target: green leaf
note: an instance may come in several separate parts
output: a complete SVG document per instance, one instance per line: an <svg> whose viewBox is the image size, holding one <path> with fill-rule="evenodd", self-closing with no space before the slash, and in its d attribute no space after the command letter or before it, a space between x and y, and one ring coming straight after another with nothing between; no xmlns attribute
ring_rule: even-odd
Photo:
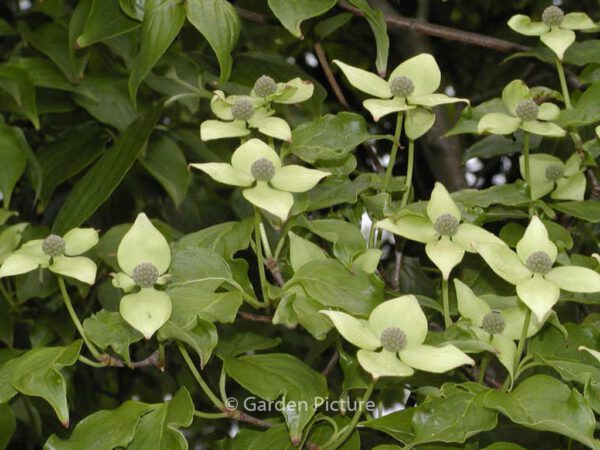
<svg viewBox="0 0 600 450"><path fill-rule="evenodd" d="M368 0L349 0L349 3L358 8L365 16L367 20L375 38L377 50L376 65L379 74L383 76L386 72L389 52L389 37L387 31L387 27L384 14L382 10L371 7L367 1Z"/></svg>
<svg viewBox="0 0 600 450"><path fill-rule="evenodd" d="M320 40L323 40L348 23L352 19L353 15L350 13L341 13L324 20L315 26L314 31L318 35Z"/></svg>
<svg viewBox="0 0 600 450"><path fill-rule="evenodd" d="M122 11L130 17L139 21L142 21L144 17L144 7L146 0L119 0L120 8L121 6Z"/></svg>
<svg viewBox="0 0 600 450"><path fill-rule="evenodd" d="M59 235L80 225L92 215L101 204L105 202L127 173L143 147L160 115L162 109L159 105L137 120L126 129L113 147L108 150L104 154L75 186L62 207L54 223L54 229Z"/></svg>
<svg viewBox="0 0 600 450"><path fill-rule="evenodd" d="M95 43L100 42L133 30L140 26L139 22L130 18L124 14L116 1L93 0L84 25L83 31L76 40L76 47L83 48L89 46Z"/></svg>
<svg viewBox="0 0 600 450"><path fill-rule="evenodd" d="M253 219L247 219L237 222L226 222L203 229L185 236L177 243L176 247L181 248L197 246L211 249L222 256L227 259L231 259L236 252L248 248L253 230Z"/></svg>
<svg viewBox="0 0 600 450"><path fill-rule="evenodd" d="M0 449L6 449L10 441L15 430L17 425L14 413L12 409L9 405L0 404Z"/></svg>
<svg viewBox="0 0 600 450"><path fill-rule="evenodd" d="M50 404L63 426L68 427L69 423L69 413L66 394L66 382L60 371L62 367L74 365L79 355L82 343L79 339L67 347L56 347L36 348L28 351L23 355L8 362L0 369L0 378L5 386L10 385L15 390L25 395L30 396L42 397ZM0 396L0 401L6 402L7 398L4 392Z"/></svg>
<svg viewBox="0 0 600 450"><path fill-rule="evenodd" d="M39 122L34 84L26 71L18 67L5 65L0 67L0 88L9 94L14 101L17 110L31 122L37 130L40 126Z"/></svg>
<svg viewBox="0 0 600 450"><path fill-rule="evenodd" d="M173 397L171 400L161 404L153 405L152 411L142 417L135 429L135 435L133 440L127 448L129 450L146 450L151 448L158 450L188 450L188 444L184 436L178 429L178 427L189 427L193 421L194 405L189 393L184 386Z"/></svg>
<svg viewBox="0 0 600 450"><path fill-rule="evenodd" d="M477 206L485 208L495 204L500 204L508 206L518 206L528 204L529 200L523 183L517 182L512 184L499 185L480 190L472 189L467 189L456 192L452 194L453 200L468 206L475 207Z"/></svg>
<svg viewBox="0 0 600 450"><path fill-rule="evenodd" d="M175 207L179 207L185 196L189 185L190 175L185 157L178 145L168 138L162 136L155 140L151 140L148 146L147 151L141 162L146 169L163 187L167 192L173 201Z"/></svg>
<svg viewBox="0 0 600 450"><path fill-rule="evenodd" d="M313 261L326 259L328 257L320 247L308 240L303 238L292 232L289 232L290 246L290 261L293 269L296 271L304 265Z"/></svg>
<svg viewBox="0 0 600 450"><path fill-rule="evenodd" d="M521 145L512 139L499 135L491 135L485 137L477 142L466 150L463 156L463 162L476 157L487 159L499 156L519 153L521 150Z"/></svg>
<svg viewBox="0 0 600 450"><path fill-rule="evenodd" d="M230 357L234 357L248 353L272 348L278 346L281 342L281 338L270 338L251 332L241 331L237 330L229 336L220 337L215 353L222 359Z"/></svg>
<svg viewBox="0 0 600 450"><path fill-rule="evenodd" d="M586 201L576 201L557 203L552 205L553 208L569 215L592 223L596 223L600 222L600 209L598 206L598 202L594 200L588 200Z"/></svg>
<svg viewBox="0 0 600 450"><path fill-rule="evenodd" d="M89 339L103 349L111 348L126 361L130 361L129 349L130 345L141 340L144 336L124 321L118 312L113 312L102 309L97 313L86 319L83 323L84 331Z"/></svg>
<svg viewBox="0 0 600 450"><path fill-rule="evenodd" d="M22 134L17 128L0 125L0 158L3 162L0 166L0 190L3 195L3 201L4 207L8 209L14 187L26 168L28 155L30 151L29 147Z"/></svg>
<svg viewBox="0 0 600 450"><path fill-rule="evenodd" d="M236 11L232 4L225 0L188 0L185 4L186 14L189 21L206 39L216 54L220 67L220 81L223 82L229 78L231 71L233 61L232 60L231 53L237 42L240 30L240 21Z"/></svg>
<svg viewBox="0 0 600 450"><path fill-rule="evenodd" d="M303 38L302 32L300 26L303 20L322 15L330 9L336 4L336 0L299 0L292 2L285 0L268 0L268 4L270 8L285 28L293 35L299 38Z"/></svg>
<svg viewBox="0 0 600 450"><path fill-rule="evenodd" d="M283 395L286 403L299 406L284 409L282 412L287 422L292 441L299 441L304 428L309 422L315 411L314 403L316 398L323 398L327 397L328 392L325 378L298 359L290 354L272 354L243 356L239 358L228 358L224 360L225 369L228 375L253 394L269 401L274 401Z"/></svg>
<svg viewBox="0 0 600 450"><path fill-rule="evenodd" d="M101 443L103 449L125 448L131 443L142 415L153 409L153 405L143 403L135 401L127 401L117 408L110 410L100 410L88 416L79 422L68 439L64 440L52 435L46 443L44 448L48 450L75 450L96 448Z"/></svg>
<svg viewBox="0 0 600 450"><path fill-rule="evenodd" d="M173 306L170 320L174 323L182 326L188 324L196 317L200 317L207 320L225 323L232 323L235 319L238 310L242 303L242 296L237 292L223 292L215 293L211 292L212 285L209 289L201 283L192 283L182 287L171 287L167 291L172 300Z"/></svg>
<svg viewBox="0 0 600 450"><path fill-rule="evenodd" d="M312 163L318 160L336 160L343 159L359 145L368 140L371 136L367 130L365 121L363 117L355 113L342 112L335 115L327 114L314 121L304 122L292 131L292 143L284 145L285 150L290 152L307 162Z"/></svg>
<svg viewBox="0 0 600 450"><path fill-rule="evenodd" d="M132 65L129 80L129 95L131 101L135 108L138 88L143 80L177 36L185 20L185 11L182 3L176 0L146 0L144 17L141 28L140 49Z"/></svg>
<svg viewBox="0 0 600 450"><path fill-rule="evenodd" d="M596 422L594 414L586 400L575 390L555 379L545 375L533 375L524 381L510 393L495 391L490 391L483 402L487 408L496 409L515 423L536 430L558 433L571 438L591 448L597 448L597 442L593 438Z"/></svg>
<svg viewBox="0 0 600 450"><path fill-rule="evenodd" d="M200 358L200 369L204 368L210 357L218 341L218 337L216 328L214 324L198 317L193 321L184 327L178 325L172 321L168 321L158 332L158 340L165 341L171 339L183 342L193 348Z"/></svg>

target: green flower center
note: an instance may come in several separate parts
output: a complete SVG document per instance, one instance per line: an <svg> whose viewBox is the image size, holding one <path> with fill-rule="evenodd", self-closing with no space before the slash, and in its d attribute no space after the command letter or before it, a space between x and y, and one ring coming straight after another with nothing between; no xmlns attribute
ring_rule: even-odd
<svg viewBox="0 0 600 450"><path fill-rule="evenodd" d="M533 100L529 99L524 100L520 101L516 108L516 113L517 117L518 117L524 121L529 121L534 120L537 118L539 111L539 106Z"/></svg>
<svg viewBox="0 0 600 450"><path fill-rule="evenodd" d="M564 177L564 167L560 165L556 164L552 164L547 167L545 173L546 178L551 181L556 181Z"/></svg>
<svg viewBox="0 0 600 450"><path fill-rule="evenodd" d="M553 26L559 26L563 21L564 17L564 13L562 9L553 5L548 7L543 11L542 16L542 20L544 24L550 27Z"/></svg>
<svg viewBox="0 0 600 450"><path fill-rule="evenodd" d="M505 328L505 321L502 315L499 311L492 311L485 315L482 321L482 329L486 332L493 335L502 333Z"/></svg>
<svg viewBox="0 0 600 450"><path fill-rule="evenodd" d="M136 284L143 288L149 288L155 285L157 281L159 275L158 270L152 263L144 262L137 265L133 270L132 277Z"/></svg>
<svg viewBox="0 0 600 450"><path fill-rule="evenodd" d="M406 335L400 328L396 327L388 327L382 331L380 338L381 343L384 349L393 352L397 352L402 350L406 347L407 341Z"/></svg>
<svg viewBox="0 0 600 450"><path fill-rule="evenodd" d="M413 93L414 89L414 85L413 81L409 78L405 76L397 76L390 81L390 89L393 95L403 97L407 97Z"/></svg>
<svg viewBox="0 0 600 450"><path fill-rule="evenodd" d="M259 181L270 181L275 173L275 167L272 161L267 158L262 157L256 160L251 166L251 173L254 178Z"/></svg>
<svg viewBox="0 0 600 450"><path fill-rule="evenodd" d="M52 257L55 257L63 255L65 250L65 242L63 238L55 234L51 234L43 240L42 245L42 249L45 254Z"/></svg>
<svg viewBox="0 0 600 450"><path fill-rule="evenodd" d="M263 97L267 97L275 93L277 89L277 85L273 78L266 75L263 75L257 79L254 85L254 91L258 96Z"/></svg>
<svg viewBox="0 0 600 450"><path fill-rule="evenodd" d="M434 224L435 229L438 234L442 236L453 236L457 232L459 225L459 221L452 214L446 213L439 216L436 220Z"/></svg>
<svg viewBox="0 0 600 450"><path fill-rule="evenodd" d="M542 251L538 251L533 253L527 258L526 263L527 268L531 271L535 273L546 274L552 267L553 263L549 255Z"/></svg>
<svg viewBox="0 0 600 450"><path fill-rule="evenodd" d="M236 99L231 107L231 111L234 119L246 121L250 119L254 113L254 107L249 99L245 98Z"/></svg>

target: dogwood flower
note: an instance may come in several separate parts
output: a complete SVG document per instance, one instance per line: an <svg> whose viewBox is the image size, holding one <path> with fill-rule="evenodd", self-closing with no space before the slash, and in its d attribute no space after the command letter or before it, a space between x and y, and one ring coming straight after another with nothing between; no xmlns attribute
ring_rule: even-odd
<svg viewBox="0 0 600 450"><path fill-rule="evenodd" d="M432 55L423 53L411 58L397 66L392 72L387 81L377 75L359 68L354 67L337 60L333 61L344 73L351 85L363 92L378 98L374 99L368 99L363 102L363 106L371 113L375 121L388 114L395 112L406 112L405 129L407 135L411 140L415 140L427 132L433 125L435 121L435 114L431 111L432 107L440 105L461 102L470 103L467 99L451 97L435 92L439 87L441 80L441 73L437 64Z"/></svg>
<svg viewBox="0 0 600 450"><path fill-rule="evenodd" d="M266 75L261 75L256 81L250 94L250 96L263 99L266 103L271 102L283 104L294 104L303 102L311 98L314 92L314 84L307 80L303 80L299 78L295 78L285 83L280 82L278 83L272 78Z"/></svg>
<svg viewBox="0 0 600 450"><path fill-rule="evenodd" d="M454 282L456 291L458 307L461 316L470 322L471 329L481 341L492 344L498 351L497 355L500 362L507 370L512 378L514 372L514 364L516 349L514 341L519 339L526 315L526 308L521 305L500 310L495 310L484 300L476 296L470 288L459 280L455 278ZM542 325L534 316L528 326L527 337L531 337L538 332Z"/></svg>
<svg viewBox="0 0 600 450"><path fill-rule="evenodd" d="M77 256L86 252L96 245L99 239L97 231L90 228L76 228L69 231L63 236L51 234L44 239L38 239L27 242L7 257L0 268L0 277L13 276L30 272L39 268L46 268L56 274L76 279L90 285L94 284L97 267L95 263L87 257Z"/></svg>
<svg viewBox="0 0 600 450"><path fill-rule="evenodd" d="M562 60L565 52L575 41L575 34L573 30L597 30L597 26L587 14L579 12L570 13L565 15L563 11L558 7L553 5L548 7L542 12L542 22L536 22L526 15L516 15L510 18L508 22L508 26L518 33L528 36L539 36L541 41L554 52L559 59Z"/></svg>
<svg viewBox="0 0 600 450"><path fill-rule="evenodd" d="M566 135L566 131L550 121L558 119L560 111L556 105L546 102L539 105L535 102L529 89L522 80L514 80L503 89L502 96L502 102L506 112L494 112L483 115L478 124L478 133L488 133L502 135L510 134L519 129L534 134L551 137L561 137Z"/></svg>
<svg viewBox="0 0 600 450"><path fill-rule="evenodd" d="M549 193L552 199L582 201L584 197L586 186L586 178L580 165L581 161L579 155L575 153L564 163L558 158L552 155L543 153L530 154L531 195L533 200L540 198ZM524 157L520 156L519 163L521 175L525 178Z"/></svg>
<svg viewBox="0 0 600 450"><path fill-rule="evenodd" d="M461 223L462 219L461 213L444 186L440 183L436 182L427 206L427 217L410 213L406 213L395 219L388 218L376 223L377 227L412 240L426 244L425 249L427 255L442 273L443 277L447 280L453 268L462 261L465 252L476 252L472 246L472 242L488 242L504 246L504 242L491 233L475 225L467 223Z"/></svg>
<svg viewBox="0 0 600 450"><path fill-rule="evenodd" d="M285 221L293 205L294 200L292 192L305 192L311 189L323 178L331 174L318 170L310 169L297 165L291 165L283 166L278 154L269 145L258 139L251 139L236 149L231 157L231 164L223 163L213 163L191 164L190 166L201 170L219 182L235 186L248 187L242 192L245 199L256 206L263 209Z"/></svg>
<svg viewBox="0 0 600 450"><path fill-rule="evenodd" d="M508 282L516 286L517 293L519 297L533 313L539 322L543 322L559 298L561 289L572 292L589 293L600 292L600 274L590 269L577 266L567 266L553 267L557 257L557 246L549 239L547 229L538 217L534 216L527 228L522 239L517 243L516 253L504 245L489 243L478 243L472 244L494 272Z"/></svg>
<svg viewBox="0 0 600 450"><path fill-rule="evenodd" d="M123 272L116 274L113 279L113 285L127 292L131 292L139 287L137 292L128 294L122 297L120 303L120 313L124 320L134 328L142 333L146 339L150 339L155 332L169 320L172 309L172 303L168 294L153 287L167 282L166 272L171 264L171 254L169 246L163 235L157 230L144 213L140 213L131 228L124 236L119 245L117 252L118 263Z"/></svg>
<svg viewBox="0 0 600 450"><path fill-rule="evenodd" d="M328 316L340 334L348 341L359 348L357 355L358 361L362 368L371 374L374 379L384 376L407 377L414 374L414 369L435 373L441 373L466 364L473 365L474 361L455 346L450 344L439 347L423 344L428 331L427 320L415 296L410 294L383 302L372 310L368 320L358 319L344 312L325 310L319 312Z"/></svg>

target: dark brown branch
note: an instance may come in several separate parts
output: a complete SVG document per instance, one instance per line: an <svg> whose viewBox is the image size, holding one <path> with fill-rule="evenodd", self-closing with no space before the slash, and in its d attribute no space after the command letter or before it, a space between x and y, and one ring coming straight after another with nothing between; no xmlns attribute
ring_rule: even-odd
<svg viewBox="0 0 600 450"><path fill-rule="evenodd" d="M409 18L397 14L391 15L387 14L384 16L386 22L389 26L407 29L411 31L445 39L482 47L488 48L506 53L510 53L516 51L526 51L531 49L529 47L509 41L480 34L461 30L441 25L438 25ZM339 6L357 16L361 16L365 15L357 8L342 1Z"/></svg>
<svg viewBox="0 0 600 450"><path fill-rule="evenodd" d="M270 316L262 315L255 314L246 312L238 312L238 317L239 317L246 320L257 322L266 323L270 323L272 322L272 318Z"/></svg>
<svg viewBox="0 0 600 450"><path fill-rule="evenodd" d="M334 76L330 66L327 60L326 55L320 42L315 42L314 48L317 58L330 85L336 97L341 105L346 109L350 109L349 105L341 89Z"/></svg>
<svg viewBox="0 0 600 450"><path fill-rule="evenodd" d="M156 367L163 370L159 363L160 355L158 349L149 356L143 360L137 361L132 362L130 368L133 369L137 369L152 366ZM119 358L107 354L103 354L99 359L99 362L103 363L106 367L126 367L127 365L124 361Z"/></svg>

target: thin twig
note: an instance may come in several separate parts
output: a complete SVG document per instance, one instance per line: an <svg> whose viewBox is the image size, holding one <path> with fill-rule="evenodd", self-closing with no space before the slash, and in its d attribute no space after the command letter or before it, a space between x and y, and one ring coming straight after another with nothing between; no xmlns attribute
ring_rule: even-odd
<svg viewBox="0 0 600 450"><path fill-rule="evenodd" d="M153 366L163 370L163 367L159 364L159 360L160 352L157 350L145 359L138 361L131 362L130 369L138 369ZM127 365L124 361L119 358L107 354L103 354L97 359L101 362L108 367L126 367Z"/></svg>
<svg viewBox="0 0 600 450"><path fill-rule="evenodd" d="M265 260L265 264L268 269L275 280L279 287L283 287L285 285L285 281L282 274L280 267L277 261L272 257L266 257Z"/></svg>
<svg viewBox="0 0 600 450"><path fill-rule="evenodd" d="M264 15L253 11L238 7L235 8L237 12L240 17L246 20L257 23L268 23L268 18Z"/></svg>
<svg viewBox="0 0 600 450"><path fill-rule="evenodd" d="M270 316L262 315L255 314L246 312L238 312L238 317L250 321L265 323L270 323L272 322L272 318Z"/></svg>
<svg viewBox="0 0 600 450"><path fill-rule="evenodd" d="M516 51L525 51L530 50L530 47L519 44L509 41L480 34L461 30L441 25L434 24L405 17L398 14L391 15L387 14L384 16L387 24L394 27L403 28L419 33L454 41L461 42L472 45L488 48L506 53L510 53ZM363 12L357 8L343 1L338 5L342 8L357 16L364 16Z"/></svg>
<svg viewBox="0 0 600 450"><path fill-rule="evenodd" d="M339 360L339 352L335 351L326 366L321 372L322 375L326 377L332 372L336 365Z"/></svg>
<svg viewBox="0 0 600 450"><path fill-rule="evenodd" d="M330 66L323 48L320 42L315 42L314 48L317 58L330 85L336 97L341 105L346 109L350 109L349 105L338 83L334 76Z"/></svg>

